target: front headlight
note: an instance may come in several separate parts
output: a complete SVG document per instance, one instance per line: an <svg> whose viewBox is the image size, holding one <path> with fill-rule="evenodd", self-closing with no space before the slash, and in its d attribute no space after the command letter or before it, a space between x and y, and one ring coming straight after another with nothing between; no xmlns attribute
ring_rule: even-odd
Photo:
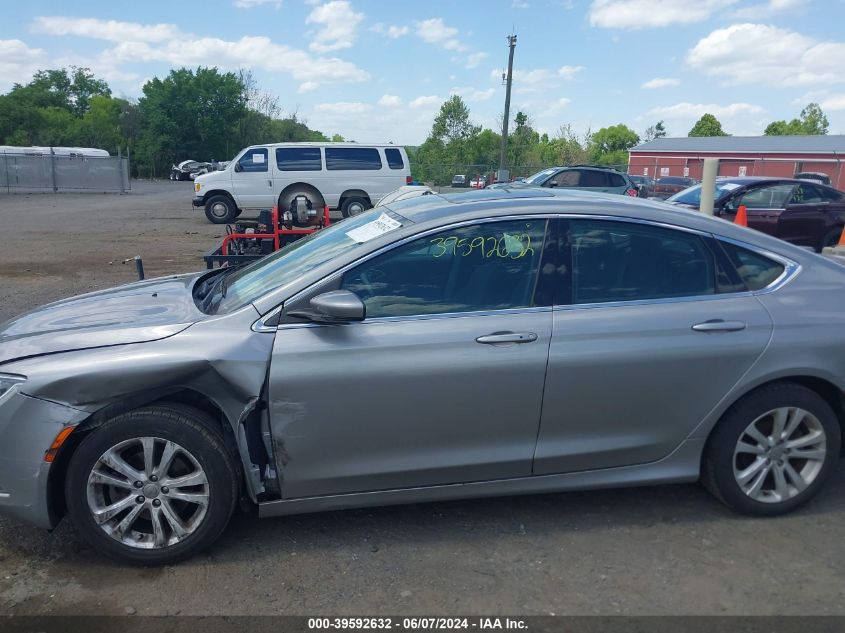
<svg viewBox="0 0 845 633"><path fill-rule="evenodd" d="M21 375L13 374L0 374L0 401L2 401L4 396L16 386L26 381L26 377Z"/></svg>

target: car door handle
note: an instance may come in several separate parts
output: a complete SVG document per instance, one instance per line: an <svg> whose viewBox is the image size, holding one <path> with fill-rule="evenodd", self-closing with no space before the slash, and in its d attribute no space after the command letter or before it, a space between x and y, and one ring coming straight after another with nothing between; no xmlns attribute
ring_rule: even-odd
<svg viewBox="0 0 845 633"><path fill-rule="evenodd" d="M476 338L476 343L487 344L527 343L536 341L538 337L536 333L530 332L515 333L513 332L498 332Z"/></svg>
<svg viewBox="0 0 845 633"><path fill-rule="evenodd" d="M692 330L700 332L725 332L740 331L746 329L746 323L739 321L727 321L720 319L714 319L693 325Z"/></svg>

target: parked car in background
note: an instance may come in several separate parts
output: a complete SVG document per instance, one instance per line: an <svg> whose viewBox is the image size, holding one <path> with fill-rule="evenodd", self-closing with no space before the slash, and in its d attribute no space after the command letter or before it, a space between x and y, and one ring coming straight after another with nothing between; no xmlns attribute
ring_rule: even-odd
<svg viewBox="0 0 845 633"><path fill-rule="evenodd" d="M452 181L451 186L455 188L459 188L468 187L468 180L466 175L454 175Z"/></svg>
<svg viewBox="0 0 845 633"><path fill-rule="evenodd" d="M470 188L480 189L484 189L487 185L487 177L483 175L478 175L471 180L469 184Z"/></svg>
<svg viewBox="0 0 845 633"><path fill-rule="evenodd" d="M379 200L374 206L381 207L404 200L424 195L430 195L435 192L429 187L424 185L405 185L389 193Z"/></svg>
<svg viewBox="0 0 845 633"><path fill-rule="evenodd" d="M49 529L66 513L97 551L135 564L162 565L195 555L219 538L238 503L256 507L259 517L402 503L700 481L723 503L738 512L764 517L790 512L814 497L839 465L845 382L845 267L767 235L696 213L680 213L669 205L613 195L517 188L506 190L420 196L344 220L251 264L144 281L54 302L0 326L0 513ZM834 496L822 502L838 511Z"/></svg>
<svg viewBox="0 0 845 633"><path fill-rule="evenodd" d="M717 178L714 206L714 215L733 221L739 207L745 205L749 227L798 245L810 247L817 251L837 243L845 225L845 193L824 185L804 180L755 177ZM692 209L699 209L702 184L697 184L667 199L669 203Z"/></svg>
<svg viewBox="0 0 845 633"><path fill-rule="evenodd" d="M629 174L631 180L637 185L638 191L638 196L642 198L646 198L650 197L655 181L651 178L647 176Z"/></svg>
<svg viewBox="0 0 845 633"><path fill-rule="evenodd" d="M211 162L204 162L191 160L181 161L178 165L172 165L169 177L169 180L176 181L194 180L197 176L214 171L215 167Z"/></svg>
<svg viewBox="0 0 845 633"><path fill-rule="evenodd" d="M242 150L225 169L202 175L195 180L195 194L192 205L204 208L208 220L217 224L229 224L243 209L258 211L276 206L287 211L295 197L304 196L314 210L322 208L339 209L345 217L354 216L368 209L383 196L401 186L412 182L408 158L404 148L391 145L365 145L354 143L284 143L252 146Z"/></svg>
<svg viewBox="0 0 845 633"><path fill-rule="evenodd" d="M656 199L665 199L697 183L697 179L686 177L665 176L657 179L654 183L651 189L650 197Z"/></svg>
<svg viewBox="0 0 845 633"><path fill-rule="evenodd" d="M596 192L620 194L634 197L638 196L638 190L636 185L629 175L610 168L594 166L571 166L567 167L554 167L545 169L517 182L492 184L487 188L510 188L535 187L567 189L579 189Z"/></svg>
<svg viewBox="0 0 845 633"><path fill-rule="evenodd" d="M831 186L831 180L829 175L825 173L821 172L800 172L794 175L796 179L809 180L821 184Z"/></svg>

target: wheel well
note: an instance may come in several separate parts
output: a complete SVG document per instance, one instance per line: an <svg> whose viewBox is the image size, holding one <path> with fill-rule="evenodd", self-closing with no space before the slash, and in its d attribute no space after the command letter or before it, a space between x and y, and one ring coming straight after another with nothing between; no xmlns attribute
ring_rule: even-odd
<svg viewBox="0 0 845 633"><path fill-rule="evenodd" d="M352 189L343 192L340 197L338 207L341 209L346 199L351 198L360 198L365 199L370 206L372 206L372 202L369 196L366 192L362 190Z"/></svg>
<svg viewBox="0 0 845 633"><path fill-rule="evenodd" d="M231 193L227 191L223 190L213 190L207 192L204 196L204 201L206 202L212 197L217 195L221 195L226 197L230 199L237 208L237 204L234 199Z"/></svg>
<svg viewBox="0 0 845 633"><path fill-rule="evenodd" d="M300 182L289 185L283 189L279 196L278 203L280 209L288 209L295 195L301 193L307 196L311 199L312 205L316 208L321 208L325 206L325 198L317 188L307 183Z"/></svg>
<svg viewBox="0 0 845 633"><path fill-rule="evenodd" d="M80 423L62 446L50 469L48 481L48 506L51 523L55 525L66 512L64 489L65 476L72 456L76 449L89 433L106 421L120 414L149 405L170 403L190 406L207 414L214 423L213 430L222 434L227 445L237 452L237 445L231 425L223 412L211 399L196 391L189 389L183 389L175 392L150 394L139 394L109 405L96 412Z"/></svg>
<svg viewBox="0 0 845 633"><path fill-rule="evenodd" d="M832 383L824 379L812 376L791 376L772 380L757 386L736 399L732 405L723 413L722 417L741 400L747 396L761 389L769 387L775 384L796 384L811 390L824 399L833 410L837 418L840 428L842 440L842 445L840 449L840 454L845 454L845 393ZM708 441L716 427L714 426L708 437ZM702 461L708 451L704 450L702 454Z"/></svg>

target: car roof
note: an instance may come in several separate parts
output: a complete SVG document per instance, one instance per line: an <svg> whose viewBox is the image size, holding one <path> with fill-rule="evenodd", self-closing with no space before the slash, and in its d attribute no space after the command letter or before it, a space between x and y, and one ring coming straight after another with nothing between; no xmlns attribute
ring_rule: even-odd
<svg viewBox="0 0 845 633"><path fill-rule="evenodd" d="M404 150L404 146L387 143L368 143L346 142L281 142L279 143L268 143L251 145L244 149L271 147L336 147L369 148L392 148Z"/></svg>

